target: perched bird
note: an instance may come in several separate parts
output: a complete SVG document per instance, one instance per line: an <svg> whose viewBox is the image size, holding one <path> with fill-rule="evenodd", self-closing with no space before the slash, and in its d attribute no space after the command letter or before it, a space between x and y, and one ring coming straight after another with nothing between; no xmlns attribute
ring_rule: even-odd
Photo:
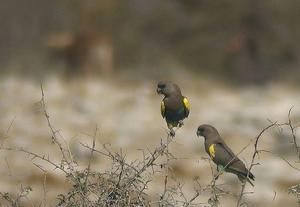
<svg viewBox="0 0 300 207"><path fill-rule="evenodd" d="M160 81L157 86L157 93L160 94L164 95L164 97L161 103L161 114L163 118L165 118L167 125L171 132L171 135L174 137L175 133L173 129L175 127L181 127L183 124L183 120L189 116L190 109L190 105L188 99L181 94L181 91L177 84L167 81Z"/></svg>
<svg viewBox="0 0 300 207"><path fill-rule="evenodd" d="M217 130L213 126L204 124L205 125L200 125L197 130L197 136L202 136L206 139L204 143L206 152L207 152L213 161L217 166L218 172L220 169L237 175L240 181L244 183L246 179L252 186L254 186L251 180L255 181L254 180L254 175L246 168L244 164L232 151L226 144L224 141L220 136Z"/></svg>

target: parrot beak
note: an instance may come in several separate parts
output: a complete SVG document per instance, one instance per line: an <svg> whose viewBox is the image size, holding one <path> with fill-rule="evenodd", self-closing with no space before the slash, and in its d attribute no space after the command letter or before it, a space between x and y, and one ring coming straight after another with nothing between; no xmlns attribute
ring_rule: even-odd
<svg viewBox="0 0 300 207"><path fill-rule="evenodd" d="M200 136L200 132L201 131L197 130L197 133L196 133L198 137Z"/></svg>
<svg viewBox="0 0 300 207"><path fill-rule="evenodd" d="M161 88L157 88L157 92L158 94L162 94L162 89Z"/></svg>
<svg viewBox="0 0 300 207"><path fill-rule="evenodd" d="M197 129L197 132L196 133L198 137L202 136L201 130Z"/></svg>

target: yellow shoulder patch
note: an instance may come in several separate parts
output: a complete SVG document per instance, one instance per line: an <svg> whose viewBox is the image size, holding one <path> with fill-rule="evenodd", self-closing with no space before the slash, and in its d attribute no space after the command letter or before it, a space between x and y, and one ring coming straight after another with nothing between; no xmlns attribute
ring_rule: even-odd
<svg viewBox="0 0 300 207"><path fill-rule="evenodd" d="M184 96L183 102L185 107L189 110L190 110L190 104L187 98L185 97Z"/></svg>
<svg viewBox="0 0 300 207"><path fill-rule="evenodd" d="M165 105L163 100L162 99L161 106L161 114L164 119L165 116Z"/></svg>
<svg viewBox="0 0 300 207"><path fill-rule="evenodd" d="M215 144L213 144L209 146L209 154L211 158L214 158L215 156Z"/></svg>
<svg viewBox="0 0 300 207"><path fill-rule="evenodd" d="M188 117L190 110L190 104L187 98L185 96L183 99L184 108L185 106L186 117Z"/></svg>

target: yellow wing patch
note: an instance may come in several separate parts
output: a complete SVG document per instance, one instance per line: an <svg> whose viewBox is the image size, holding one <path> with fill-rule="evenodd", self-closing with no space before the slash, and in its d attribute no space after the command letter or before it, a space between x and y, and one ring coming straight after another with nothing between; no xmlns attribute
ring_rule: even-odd
<svg viewBox="0 0 300 207"><path fill-rule="evenodd" d="M163 100L161 103L161 113L162 117L165 117L165 105Z"/></svg>
<svg viewBox="0 0 300 207"><path fill-rule="evenodd" d="M215 144L213 144L209 146L209 154L211 158L215 158Z"/></svg>
<svg viewBox="0 0 300 207"><path fill-rule="evenodd" d="M184 96L183 103L185 108L186 114L186 118L189 114L190 110L190 104L187 98L185 97Z"/></svg>

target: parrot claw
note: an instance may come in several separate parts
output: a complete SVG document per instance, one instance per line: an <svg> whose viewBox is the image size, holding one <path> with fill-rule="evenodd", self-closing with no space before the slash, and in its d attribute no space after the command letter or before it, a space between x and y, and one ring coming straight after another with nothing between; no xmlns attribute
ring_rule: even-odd
<svg viewBox="0 0 300 207"><path fill-rule="evenodd" d="M179 121L178 122L178 126L179 128L183 126L184 124L182 120L181 120Z"/></svg>
<svg viewBox="0 0 300 207"><path fill-rule="evenodd" d="M171 137L175 137L175 132L172 128L170 131L170 135Z"/></svg>

